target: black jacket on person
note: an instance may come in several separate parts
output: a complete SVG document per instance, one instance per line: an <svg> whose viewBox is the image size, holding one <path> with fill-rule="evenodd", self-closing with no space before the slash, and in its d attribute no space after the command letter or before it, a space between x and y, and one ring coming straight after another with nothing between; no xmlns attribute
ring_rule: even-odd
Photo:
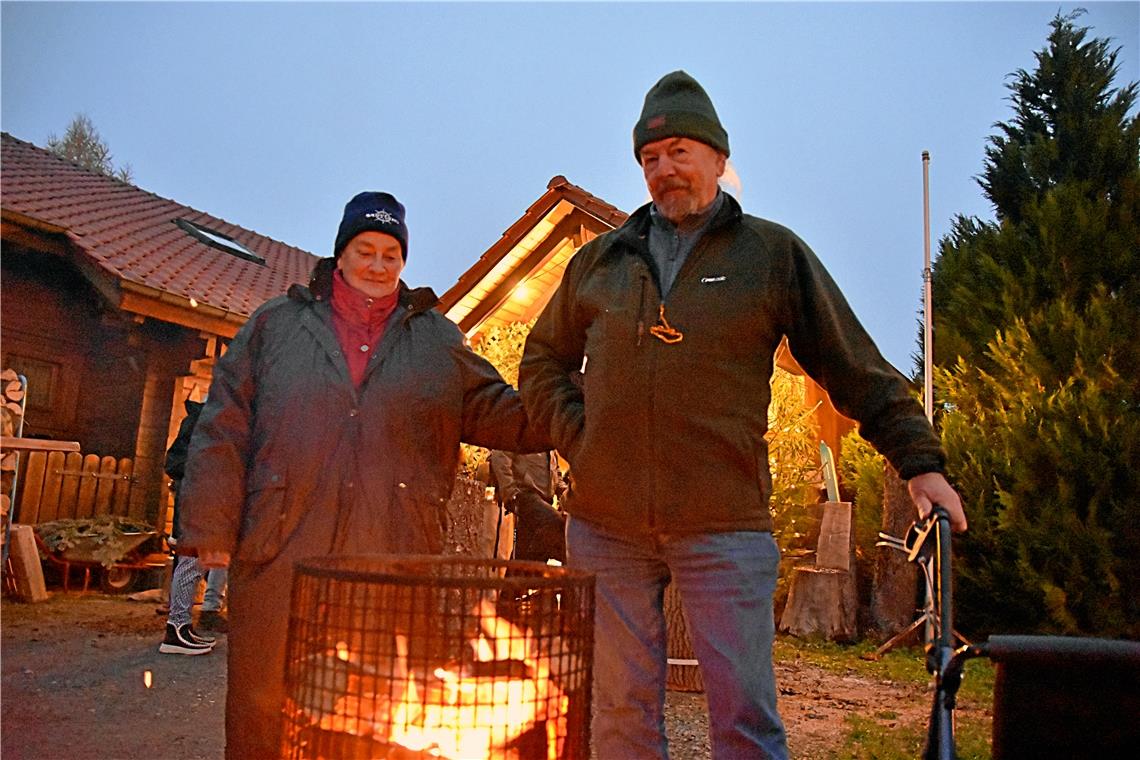
<svg viewBox="0 0 1140 760"><path fill-rule="evenodd" d="M181 484L185 471L191 437L204 404L188 399L183 402L186 414L181 423L177 435L167 451L164 463L164 471L172 480L172 489L174 497L174 511L172 523L172 529L173 537L177 539L181 536L180 516L179 512Z"/></svg>
<svg viewBox="0 0 1140 760"><path fill-rule="evenodd" d="M619 532L660 529L680 533L771 530L767 419L774 354L784 335L798 363L827 390L838 411L860 422L860 431L906 478L943 468L943 452L908 383L881 355L815 254L791 230L744 213L729 196L683 264L664 300L648 245L650 205L638 209L622 226L591 241L570 261L560 285L529 334L520 368L520 390L532 421L550 431L550 438L574 470L574 487L563 509ZM667 344L650 333L663 308L666 321L683 335L680 342ZM571 378L587 358L581 389Z"/></svg>

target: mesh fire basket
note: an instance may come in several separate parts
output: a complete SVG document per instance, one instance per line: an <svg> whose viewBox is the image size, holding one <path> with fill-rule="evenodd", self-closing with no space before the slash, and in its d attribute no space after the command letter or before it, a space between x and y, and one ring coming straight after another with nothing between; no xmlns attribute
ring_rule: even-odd
<svg viewBox="0 0 1140 760"><path fill-rule="evenodd" d="M569 760L588 757L593 639L594 576L538 563L458 557L372 555L318 558L298 564L294 581L287 652L284 757L341 759L372 758L483 758Z"/></svg>

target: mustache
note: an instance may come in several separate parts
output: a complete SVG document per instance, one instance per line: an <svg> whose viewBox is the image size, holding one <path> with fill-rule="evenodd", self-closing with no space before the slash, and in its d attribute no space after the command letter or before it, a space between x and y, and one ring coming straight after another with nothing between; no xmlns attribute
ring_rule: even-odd
<svg viewBox="0 0 1140 760"><path fill-rule="evenodd" d="M665 192L673 190L687 190L690 186L688 182L678 178L673 178L669 179L666 179L657 185L658 192Z"/></svg>

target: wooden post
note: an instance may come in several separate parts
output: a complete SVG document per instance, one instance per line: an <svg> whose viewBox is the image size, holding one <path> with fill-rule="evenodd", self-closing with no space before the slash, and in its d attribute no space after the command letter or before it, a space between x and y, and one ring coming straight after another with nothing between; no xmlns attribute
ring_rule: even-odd
<svg viewBox="0 0 1140 760"><path fill-rule="evenodd" d="M155 362L150 361L147 368L133 460L133 472L136 479L129 496L128 515L132 518L146 521L155 525L156 530L163 530L165 526L158 524L166 477L163 470L174 378Z"/></svg>
<svg viewBox="0 0 1140 760"><path fill-rule="evenodd" d="M10 556L12 571L12 581L14 596L22 602L40 602L48 599L41 563L31 525L15 524L12 528L11 535Z"/></svg>

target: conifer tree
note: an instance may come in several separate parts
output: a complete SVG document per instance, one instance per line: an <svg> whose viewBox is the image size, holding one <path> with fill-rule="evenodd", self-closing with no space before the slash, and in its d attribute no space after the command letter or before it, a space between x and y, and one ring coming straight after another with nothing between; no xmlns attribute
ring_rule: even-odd
<svg viewBox="0 0 1140 760"><path fill-rule="evenodd" d="M980 631L1053 632L1140 636L1140 346L1140 123L1132 113L1137 93L1136 82L1115 90L1118 51L1073 23L1080 13L1054 17L1046 47L1036 54L1037 69L1016 72L1009 86L1014 115L989 141L981 184L997 215L993 222L959 216L950 235L942 241L934 275L936 384L944 411L939 417L950 470L967 504L971 530L958 542L959 622Z"/></svg>
<svg viewBox="0 0 1140 760"><path fill-rule="evenodd" d="M53 134L48 136L47 145L48 150L63 158L79 164L85 168L127 182L133 180L132 171L129 165L124 165L116 169L113 164L111 151L88 116L80 112L73 118L62 138L58 138Z"/></svg>

